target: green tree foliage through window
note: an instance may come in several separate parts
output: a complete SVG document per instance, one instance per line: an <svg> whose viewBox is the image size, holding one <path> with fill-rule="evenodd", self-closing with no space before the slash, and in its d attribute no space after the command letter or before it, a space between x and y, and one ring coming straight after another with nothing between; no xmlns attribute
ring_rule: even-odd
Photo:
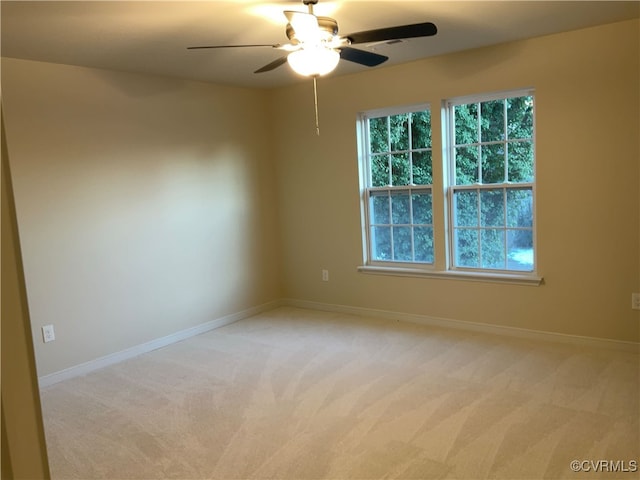
<svg viewBox="0 0 640 480"><path fill-rule="evenodd" d="M533 191L534 169L533 126L533 96L518 96L515 97L452 105L454 146L452 146L453 192L454 266L469 268L529 271L533 269Z"/></svg>
<svg viewBox="0 0 640 480"><path fill-rule="evenodd" d="M369 143L370 149L372 186L376 187L418 185L432 185L431 142L431 119L430 110L413 113L406 113L369 119Z"/></svg>
<svg viewBox="0 0 640 480"><path fill-rule="evenodd" d="M434 258L433 245L433 228L431 191L432 173L431 113L427 110L368 118L368 150L370 185L368 192L369 204L369 240L372 260L378 261L432 263Z"/></svg>
<svg viewBox="0 0 640 480"><path fill-rule="evenodd" d="M443 153L436 158L443 163L443 176L434 182L433 173L432 114L427 104L406 108L388 108L362 114L360 124L360 144L363 193L364 230L366 234L366 259L369 264L389 266L411 264L435 265L434 235L442 240L441 245L447 245L447 259L441 262L447 269L492 270L500 272L532 272L534 268L534 205L535 183L534 120L534 92L522 90L501 95L480 95L443 101ZM434 194L436 203L443 207L434 226Z"/></svg>

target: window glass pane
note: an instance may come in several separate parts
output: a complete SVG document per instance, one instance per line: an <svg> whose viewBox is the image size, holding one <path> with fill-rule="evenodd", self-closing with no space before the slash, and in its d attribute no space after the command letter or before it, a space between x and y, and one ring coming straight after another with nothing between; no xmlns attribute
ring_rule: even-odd
<svg viewBox="0 0 640 480"><path fill-rule="evenodd" d="M403 154L397 154L391 155L392 169L392 185L395 186L410 185L410 169L409 156L408 152Z"/></svg>
<svg viewBox="0 0 640 480"><path fill-rule="evenodd" d="M472 229L456 229L454 234L455 252L455 265L459 267L479 267L479 257L478 230Z"/></svg>
<svg viewBox="0 0 640 480"><path fill-rule="evenodd" d="M409 149L409 113L396 115L390 117L390 139L391 151L404 151Z"/></svg>
<svg viewBox="0 0 640 480"><path fill-rule="evenodd" d="M481 103L480 105L481 111L481 141L484 142L503 141L505 138L504 113L504 100L494 100Z"/></svg>
<svg viewBox="0 0 640 480"><path fill-rule="evenodd" d="M533 231L528 230L507 230L507 239L508 251L507 268L511 270L526 271L533 271L534 260L533 237Z"/></svg>
<svg viewBox="0 0 640 480"><path fill-rule="evenodd" d="M391 195L392 211L392 224L411 224L410 215L410 198L408 193L395 193Z"/></svg>
<svg viewBox="0 0 640 480"><path fill-rule="evenodd" d="M412 152L413 184L418 185L432 185L432 155L431 151Z"/></svg>
<svg viewBox="0 0 640 480"><path fill-rule="evenodd" d="M484 145L481 147L482 155L482 183L486 184L499 183L503 183L505 179L505 151L504 144L492 144L490 145Z"/></svg>
<svg viewBox="0 0 640 480"><path fill-rule="evenodd" d="M385 186L389 185L389 155L376 155L371 158L371 177L373 187Z"/></svg>
<svg viewBox="0 0 640 480"><path fill-rule="evenodd" d="M389 201L388 196L385 192L384 194L375 194L371 196L370 201L370 206L372 218L370 223L377 224L390 224L389 207Z"/></svg>
<svg viewBox="0 0 640 480"><path fill-rule="evenodd" d="M532 182L534 177L534 164L533 145L531 141L523 141L521 142L510 142L507 144L508 152L508 180L511 182Z"/></svg>
<svg viewBox="0 0 640 480"><path fill-rule="evenodd" d="M479 142L478 121L478 104L472 104L458 105L454 107L455 135L455 145L461 145L475 143Z"/></svg>
<svg viewBox="0 0 640 480"><path fill-rule="evenodd" d="M412 125L411 129L412 137L412 142L411 149L418 149L431 148L431 113L428 109L427 111L417 112L412 114Z"/></svg>
<svg viewBox="0 0 640 480"><path fill-rule="evenodd" d="M453 150L453 160L448 166L454 186L450 205L453 264L458 267L523 271L533 271L533 222L533 189L519 184L534 182L535 155L533 141L534 130L533 106L534 96L524 96L516 98L489 100L452 106L448 113L453 117L449 126L454 128L448 138L452 138L455 145L444 145L447 151Z"/></svg>
<svg viewBox="0 0 640 480"><path fill-rule="evenodd" d="M506 269L505 256L505 231L502 229L483 229L481 236L481 264L482 268L502 269Z"/></svg>
<svg viewBox="0 0 640 480"><path fill-rule="evenodd" d="M454 210L455 214L454 223L455 226L478 226L478 193L475 189L470 191L458 191L454 193Z"/></svg>
<svg viewBox="0 0 640 480"><path fill-rule="evenodd" d="M455 185L467 185L479 183L478 168L479 148L477 145L472 147L456 147L455 152L455 160L456 172Z"/></svg>
<svg viewBox="0 0 640 480"><path fill-rule="evenodd" d="M371 230L372 258L375 260L391 260L391 227L373 227Z"/></svg>
<svg viewBox="0 0 640 480"><path fill-rule="evenodd" d="M533 223L533 195L531 189L509 189L507 192L507 226L512 227L532 227Z"/></svg>
<svg viewBox="0 0 640 480"><path fill-rule="evenodd" d="M388 117L381 117L379 118L373 118L369 119L369 127L370 149L370 153L389 152L389 143L387 123Z"/></svg>
<svg viewBox="0 0 640 480"><path fill-rule="evenodd" d="M397 261L412 261L411 227L393 227L393 259Z"/></svg>
<svg viewBox="0 0 640 480"><path fill-rule="evenodd" d="M482 190L480 194L481 214L481 226L498 226L503 227L505 224L505 217L504 213L505 209L504 200L504 189L493 189L491 190Z"/></svg>
<svg viewBox="0 0 640 480"><path fill-rule="evenodd" d="M432 210L432 197L431 193L425 193L417 193L412 195L413 223L416 224L425 224L430 225L433 223Z"/></svg>
<svg viewBox="0 0 640 480"><path fill-rule="evenodd" d="M533 136L533 97L529 96L521 97L507 99L507 126L509 139L531 139Z"/></svg>
<svg viewBox="0 0 640 480"><path fill-rule="evenodd" d="M434 259L433 232L433 228L429 227L414 227L414 239L415 261L420 262L433 263Z"/></svg>

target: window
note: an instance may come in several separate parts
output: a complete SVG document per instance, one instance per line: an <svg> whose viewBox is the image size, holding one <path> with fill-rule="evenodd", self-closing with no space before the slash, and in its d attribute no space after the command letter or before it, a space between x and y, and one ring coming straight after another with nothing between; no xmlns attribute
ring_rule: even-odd
<svg viewBox="0 0 640 480"><path fill-rule="evenodd" d="M432 264L434 257L433 237L431 116L428 106L420 106L412 109L395 112L390 110L367 113L361 117L365 148L364 188L366 224L366 256L370 264L416 263L421 264Z"/></svg>
<svg viewBox="0 0 640 480"><path fill-rule="evenodd" d="M535 217L534 95L528 90L500 94L458 98L442 102L443 153L432 151L432 131L431 112L428 105L365 112L359 116L359 142L365 270L434 275L472 275L516 278L535 277ZM435 177L432 162L434 154L442 168ZM434 205L441 214L434 217Z"/></svg>
<svg viewBox="0 0 640 480"><path fill-rule="evenodd" d="M513 96L497 98L465 99L449 101L446 106L448 137L449 198L450 268L514 271L534 271L534 236L533 199L534 191L533 96L529 91L525 94L519 92Z"/></svg>

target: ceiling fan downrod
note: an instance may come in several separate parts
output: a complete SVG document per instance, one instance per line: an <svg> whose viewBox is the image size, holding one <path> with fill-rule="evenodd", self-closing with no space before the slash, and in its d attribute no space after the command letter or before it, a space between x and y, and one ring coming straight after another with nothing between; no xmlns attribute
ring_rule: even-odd
<svg viewBox="0 0 640 480"><path fill-rule="evenodd" d="M318 0L302 0L303 4L307 6L308 8L308 12L309 14L313 14L313 6L317 4L318 2Z"/></svg>

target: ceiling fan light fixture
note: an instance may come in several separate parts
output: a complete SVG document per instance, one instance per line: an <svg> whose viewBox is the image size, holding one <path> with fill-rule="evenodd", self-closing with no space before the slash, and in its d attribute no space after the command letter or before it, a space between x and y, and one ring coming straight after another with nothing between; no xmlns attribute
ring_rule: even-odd
<svg viewBox="0 0 640 480"><path fill-rule="evenodd" d="M337 50L323 46L306 46L296 51L292 52L287 56L287 60L292 69L297 73L304 76L320 76L325 75L333 71L337 66L341 56Z"/></svg>

